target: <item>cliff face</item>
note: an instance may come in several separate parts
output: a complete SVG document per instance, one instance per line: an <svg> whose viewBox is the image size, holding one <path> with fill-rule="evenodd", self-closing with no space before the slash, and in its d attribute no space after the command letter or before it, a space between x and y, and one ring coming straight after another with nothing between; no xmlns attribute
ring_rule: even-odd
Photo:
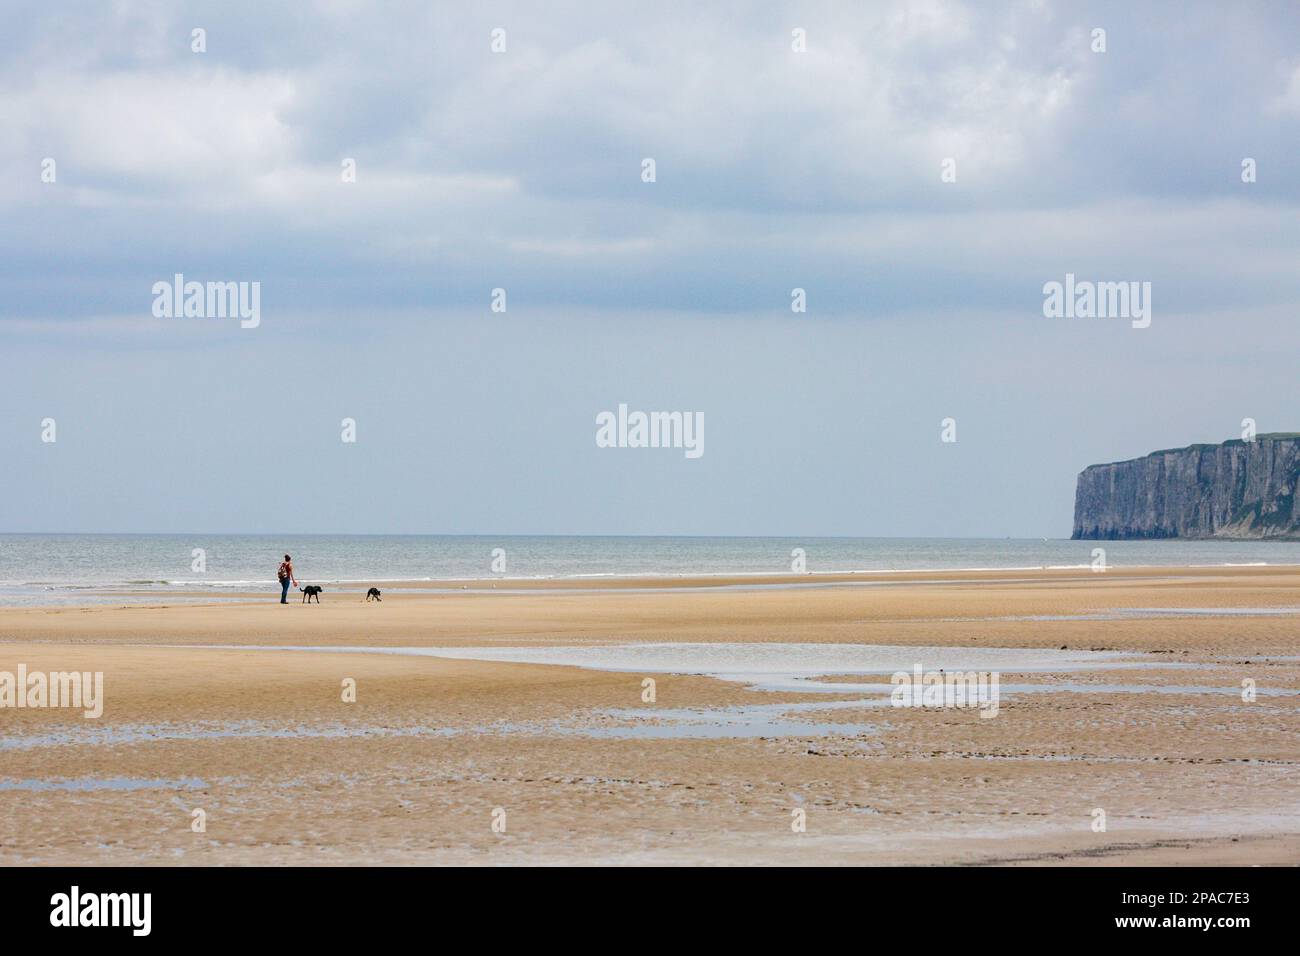
<svg viewBox="0 0 1300 956"><path fill-rule="evenodd" d="M1181 449L1156 452L1135 460L1089 466L1078 476L1073 535L1075 539L1204 538L1246 539L1263 538L1300 538L1300 511L1295 494L1300 473L1300 435L1259 435L1254 443L1236 440L1217 445L1195 445Z"/></svg>

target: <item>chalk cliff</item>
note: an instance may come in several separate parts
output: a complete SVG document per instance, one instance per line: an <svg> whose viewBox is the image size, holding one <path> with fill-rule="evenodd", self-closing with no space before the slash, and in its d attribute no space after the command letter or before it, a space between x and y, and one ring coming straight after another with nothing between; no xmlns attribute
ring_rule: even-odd
<svg viewBox="0 0 1300 956"><path fill-rule="evenodd" d="M1253 443L1239 440L1155 452L1140 459L1089 466L1078 476L1073 535L1077 539L1217 538L1229 539L1300 538L1300 507L1295 494L1300 474L1300 433L1258 435Z"/></svg>

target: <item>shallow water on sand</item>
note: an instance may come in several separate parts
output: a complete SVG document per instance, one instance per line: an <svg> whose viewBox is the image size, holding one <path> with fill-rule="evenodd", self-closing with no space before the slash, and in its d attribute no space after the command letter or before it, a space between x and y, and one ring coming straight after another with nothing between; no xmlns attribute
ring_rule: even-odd
<svg viewBox="0 0 1300 956"><path fill-rule="evenodd" d="M634 644L555 647L336 647L264 646L242 649L311 651L325 653L373 653L577 667L612 672L701 675L738 683L760 690L811 693L849 693L878 689L878 684L820 682L814 679L831 675L877 676L912 670L917 664L927 671L1066 672L1118 667L1175 666L1165 662L1151 662L1136 654L1104 651L790 643L640 643Z"/></svg>
<svg viewBox="0 0 1300 956"><path fill-rule="evenodd" d="M1008 621L1050 622L1061 621L1113 621L1151 619L1171 617L1264 617L1300 615L1300 607L1283 606L1279 607L1222 607L1212 608L1194 607L1116 608L1098 612L1069 614L1014 615L982 617L943 618L938 620L950 622Z"/></svg>
<svg viewBox="0 0 1300 956"><path fill-rule="evenodd" d="M333 723L280 724L255 720L162 724L74 725L41 733L0 737L0 751L53 746L117 746L181 740L260 738L448 737L462 735L557 735L631 739L689 739L877 736L888 728L892 686L879 678L920 665L926 670L1061 674L1118 669L1204 669L1213 665L1152 660L1150 655L1108 651L817 644L693 643L647 643L581 647L403 647L220 646L228 650L333 653L372 653L569 666L617 672L711 676L759 690L824 695L855 695L851 698L693 708L628 708L593 710L560 720L494 723L466 728L417 724L382 727ZM1219 697L1240 695L1240 687L1126 683L1101 683L1058 679L1037 683L1000 683L1001 698L1042 693L1183 695ZM1255 692L1263 698L1296 697L1300 690L1260 687ZM877 719L828 720L839 711L872 713ZM873 681L822 680L828 675L873 677Z"/></svg>
<svg viewBox="0 0 1300 956"><path fill-rule="evenodd" d="M475 728L471 733L555 734L613 738L674 739L813 737L877 735L883 728L880 723L828 721L831 712L889 709L891 685L879 679L899 671L927 670L1057 674L1114 669L1195 669L1206 665L1151 660L1150 656L1124 652L1044 649L765 643L640 643L616 645L553 647L353 647L245 646L241 649L333 653L369 653L576 667L624 673L683 674L714 677L758 690L825 695L855 695L855 699L745 705L711 708L652 708L600 710L565 720ZM1240 694L1240 688L1088 683L1058 680L1040 684L1002 684L1001 696L1059 692L1089 693ZM827 675L872 677L872 681L823 680ZM1266 695L1281 692L1260 689Z"/></svg>

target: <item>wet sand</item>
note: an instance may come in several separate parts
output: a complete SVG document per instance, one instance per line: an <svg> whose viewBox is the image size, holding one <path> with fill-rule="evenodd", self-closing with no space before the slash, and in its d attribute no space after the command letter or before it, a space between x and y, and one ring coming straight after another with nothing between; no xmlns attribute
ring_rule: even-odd
<svg viewBox="0 0 1300 956"><path fill-rule="evenodd" d="M364 590L327 589L321 605L281 607L269 593L205 604L0 609L0 669L103 671L106 707L97 721L66 710L0 709L0 864L614 863L1156 865L1300 862L1300 569L1234 568L936 573L763 579L605 580L576 589L551 582L483 582L438 593L387 585L381 606L363 602ZM642 700L645 673L395 654L252 649L269 647L374 648L592 646L646 642L894 645L923 648L1032 648L1122 652L1120 664L1098 671L1001 673L1003 684L1071 689L1006 694L993 720L973 710L876 707L861 694L752 690L739 681L656 672L655 701ZM1253 703L1234 693L1248 677L1261 691ZM344 679L356 681L356 702L342 700ZM196 808L207 814L204 833L190 828ZM792 831L796 810L804 811L806 831Z"/></svg>

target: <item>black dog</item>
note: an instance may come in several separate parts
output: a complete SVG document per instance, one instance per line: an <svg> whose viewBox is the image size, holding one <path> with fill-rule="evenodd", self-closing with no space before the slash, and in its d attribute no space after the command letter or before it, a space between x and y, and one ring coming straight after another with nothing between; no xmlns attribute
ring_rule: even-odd
<svg viewBox="0 0 1300 956"><path fill-rule="evenodd" d="M299 588L304 594L303 603L308 603L311 597L315 597L318 604L320 603L319 595L323 590L322 586L309 585L304 588Z"/></svg>
<svg viewBox="0 0 1300 956"><path fill-rule="evenodd" d="M371 587L366 594L366 601L369 602L372 598L376 601L381 601L381 593L379 589L375 587Z"/></svg>

